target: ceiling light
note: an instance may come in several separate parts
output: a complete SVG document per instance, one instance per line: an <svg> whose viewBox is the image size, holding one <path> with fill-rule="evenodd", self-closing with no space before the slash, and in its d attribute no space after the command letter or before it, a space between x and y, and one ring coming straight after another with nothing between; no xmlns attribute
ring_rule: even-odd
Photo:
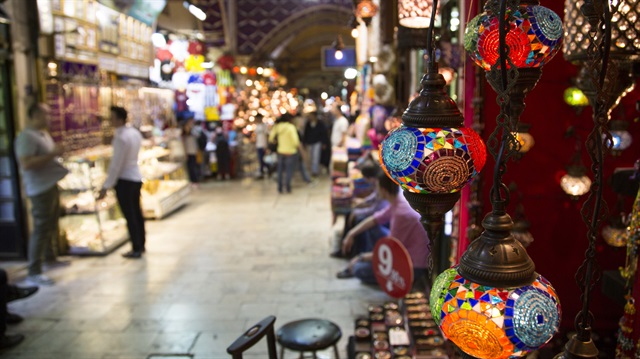
<svg viewBox="0 0 640 359"><path fill-rule="evenodd" d="M194 16L201 21L204 21L207 17L205 12L198 7L194 5L189 3L188 1L183 1L183 6L188 9L189 12Z"/></svg>

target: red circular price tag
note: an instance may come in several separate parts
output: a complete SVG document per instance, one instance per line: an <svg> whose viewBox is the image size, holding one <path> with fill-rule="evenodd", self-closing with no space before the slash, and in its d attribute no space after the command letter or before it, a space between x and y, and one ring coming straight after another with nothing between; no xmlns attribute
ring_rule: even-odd
<svg viewBox="0 0 640 359"><path fill-rule="evenodd" d="M372 265L377 281L380 286L386 293L395 298L402 298L411 291L413 280L413 264L408 252L399 240L391 237L386 237L379 240L374 248Z"/></svg>

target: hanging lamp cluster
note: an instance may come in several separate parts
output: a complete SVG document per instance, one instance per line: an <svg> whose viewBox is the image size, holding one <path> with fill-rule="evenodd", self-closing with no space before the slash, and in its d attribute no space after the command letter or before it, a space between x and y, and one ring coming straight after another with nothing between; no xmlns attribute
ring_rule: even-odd
<svg viewBox="0 0 640 359"><path fill-rule="evenodd" d="M496 129L489 139L489 150L496 159L493 188L491 194L492 210L483 221L484 232L467 249L461 258L459 266L448 269L437 278L431 293L432 314L445 336L455 343L467 357L501 359L521 357L547 343L558 330L561 316L560 301L554 289L546 279L535 271L535 265L520 242L512 234L514 223L505 210L509 200L509 191L502 181L508 159L514 156L521 146L514 135L520 115L524 109L524 98L535 86L541 74L540 67L550 60L557 51L562 35L562 23L557 15L533 1L491 0L485 5L485 12L470 22L466 32L465 47L477 64L487 71L487 79L497 93L500 109Z"/></svg>

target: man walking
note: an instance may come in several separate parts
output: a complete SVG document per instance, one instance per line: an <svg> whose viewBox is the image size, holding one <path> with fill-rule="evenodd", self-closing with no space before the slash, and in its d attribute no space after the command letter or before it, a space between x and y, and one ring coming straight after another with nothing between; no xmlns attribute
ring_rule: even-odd
<svg viewBox="0 0 640 359"><path fill-rule="evenodd" d="M113 154L109 167L107 178L100 193L100 198L104 198L107 189L115 188L117 198L122 212L126 220L129 234L133 249L122 256L129 258L140 258L145 250L145 235L144 219L141 208L140 202L142 179L138 164L138 156L143 138L138 130L127 125L127 111L121 107L112 106L110 121L115 130L114 138L112 142Z"/></svg>
<svg viewBox="0 0 640 359"><path fill-rule="evenodd" d="M25 191L31 202L31 210L33 226L29 241L28 256L29 260L27 282L33 285L53 285L54 281L42 273L43 260L55 263L58 240L58 223L60 211L58 181L65 177L68 172L56 159L64 153L63 147L55 144L48 131L49 125L48 117L50 108L44 104L36 104L28 109L27 127L17 136L15 143L15 151L22 173Z"/></svg>

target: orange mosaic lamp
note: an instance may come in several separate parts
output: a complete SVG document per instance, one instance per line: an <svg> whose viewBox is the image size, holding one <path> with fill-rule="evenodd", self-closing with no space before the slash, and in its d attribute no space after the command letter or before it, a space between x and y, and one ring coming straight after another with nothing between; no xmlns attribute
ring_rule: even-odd
<svg viewBox="0 0 640 359"><path fill-rule="evenodd" d="M442 273L435 281L430 299L432 315L442 330L444 335L456 344L462 351L476 358L502 359L525 356L548 342L558 330L561 316L561 311L559 299L554 289L548 281L540 275L528 286L505 289L482 285L468 280L458 273L458 269L454 267Z"/></svg>

